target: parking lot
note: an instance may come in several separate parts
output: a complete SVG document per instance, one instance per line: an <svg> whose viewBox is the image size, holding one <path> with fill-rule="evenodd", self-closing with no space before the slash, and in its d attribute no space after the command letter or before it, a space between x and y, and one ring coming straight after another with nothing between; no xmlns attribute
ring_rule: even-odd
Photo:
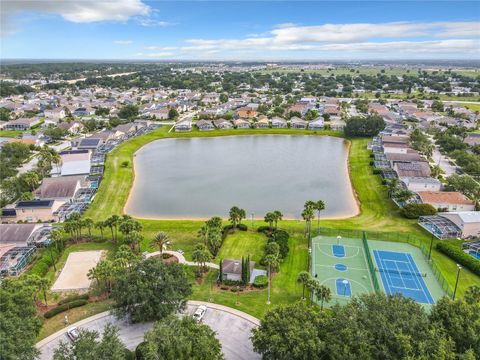
<svg viewBox="0 0 480 360"><path fill-rule="evenodd" d="M202 322L210 327L216 332L226 359L231 360L240 360L261 359L260 355L254 352L252 344L250 340L251 330L259 324L258 320L246 314L230 308L219 305L194 301L189 301L187 307L186 313L190 315L194 313L197 308L200 304L205 304L208 308ZM53 358L54 349L58 347L60 341L69 341L65 331L74 326L85 329L94 330L101 333L106 324L111 323L115 325L119 328L119 337L129 349L134 350L139 343L143 341L143 336L146 331L152 328L153 323L130 324L122 320L118 320L107 312L105 312L68 326L64 329L48 337L37 344L37 348L41 351L40 360L49 360Z"/></svg>

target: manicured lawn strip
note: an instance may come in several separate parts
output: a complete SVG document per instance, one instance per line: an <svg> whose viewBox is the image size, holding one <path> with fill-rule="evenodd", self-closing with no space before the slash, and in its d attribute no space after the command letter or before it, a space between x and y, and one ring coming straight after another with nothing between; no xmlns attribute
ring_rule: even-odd
<svg viewBox="0 0 480 360"><path fill-rule="evenodd" d="M480 104L461 104L465 107L473 111L477 111L480 112Z"/></svg>
<svg viewBox="0 0 480 360"><path fill-rule="evenodd" d="M17 137L23 133L23 131L19 130L0 130L0 137L14 138Z"/></svg>
<svg viewBox="0 0 480 360"><path fill-rule="evenodd" d="M69 324L72 324L81 320L102 312L109 310L111 303L110 301L101 301L97 302L89 303L87 305L80 307L68 310L57 315L49 319L46 319L37 338L37 342L52 334L60 330L69 326L64 323L65 316L68 316ZM66 337L64 340L67 341Z"/></svg>
<svg viewBox="0 0 480 360"><path fill-rule="evenodd" d="M244 257L250 256L250 260L256 262L256 268L262 267L258 263L262 257L263 249L267 242L267 238L264 234L250 231L246 232L242 231L236 231L235 233L227 236L222 245L221 249L216 258L216 263L219 263L220 259L240 259Z"/></svg>

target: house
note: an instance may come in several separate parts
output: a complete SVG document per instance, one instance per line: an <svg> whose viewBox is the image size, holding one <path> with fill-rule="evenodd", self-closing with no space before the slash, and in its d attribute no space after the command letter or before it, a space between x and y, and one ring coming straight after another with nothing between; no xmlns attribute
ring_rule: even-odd
<svg viewBox="0 0 480 360"><path fill-rule="evenodd" d="M236 281L242 281L242 264L241 260L229 259L224 259L222 262L222 266L223 280ZM254 270L255 262L251 261L249 263L249 271L251 274Z"/></svg>
<svg viewBox="0 0 480 360"><path fill-rule="evenodd" d="M400 180L404 183L408 190L415 192L424 191L440 191L441 187L441 182L437 179L429 177L405 177Z"/></svg>
<svg viewBox="0 0 480 360"><path fill-rule="evenodd" d="M425 191L417 192L422 203L429 204L433 206L440 211L450 212L451 211L475 211L475 202L465 197L462 193L458 192Z"/></svg>
<svg viewBox="0 0 480 360"><path fill-rule="evenodd" d="M59 176L82 175L89 175L91 167L91 152L86 149L80 149L76 150L64 151L60 153L60 163L57 165L53 165L51 173L52 176ZM91 140L87 138L81 140Z"/></svg>
<svg viewBox="0 0 480 360"><path fill-rule="evenodd" d="M184 131L191 131L192 127L192 119L190 118L185 118L179 121L174 125L175 131L181 132Z"/></svg>
<svg viewBox="0 0 480 360"><path fill-rule="evenodd" d="M125 135L128 137L133 135L137 132L139 128L143 127L143 125L131 122L126 124L121 124L117 126L113 129L115 133L120 133L121 135Z"/></svg>
<svg viewBox="0 0 480 360"><path fill-rule="evenodd" d="M58 221L58 219L53 215L62 204L62 202L54 200L48 199L50 200L37 199L35 200L21 201L17 202L14 208L15 216L11 213L6 216L7 221L12 221L19 222L17 221L28 222L43 222ZM4 215L2 212L2 222L4 219Z"/></svg>
<svg viewBox="0 0 480 360"><path fill-rule="evenodd" d="M424 161L416 161L412 162L407 162L409 163L399 162L395 163L393 168L396 172L399 178L412 177L429 177L431 174L431 170L428 162Z"/></svg>
<svg viewBox="0 0 480 360"><path fill-rule="evenodd" d="M212 121L210 120L198 120L196 124L197 128L201 131L207 131L214 130L215 127L214 126Z"/></svg>
<svg viewBox="0 0 480 360"><path fill-rule="evenodd" d="M272 128L287 128L288 126L287 121L284 119L279 117L275 117L271 119L271 122Z"/></svg>
<svg viewBox="0 0 480 360"><path fill-rule="evenodd" d="M250 107L242 107L237 110L236 113L239 118L248 118L257 117L258 113L256 110Z"/></svg>
<svg viewBox="0 0 480 360"><path fill-rule="evenodd" d="M305 129L307 126L307 122L304 120L298 117L292 117L290 120L291 128L300 129Z"/></svg>
<svg viewBox="0 0 480 360"><path fill-rule="evenodd" d="M389 161L392 168L393 168L396 163L406 163L423 161L424 160L422 156L417 152L415 151L411 151L413 152L403 153L387 153L384 155L387 161Z"/></svg>
<svg viewBox="0 0 480 360"><path fill-rule="evenodd" d="M85 127L82 123L75 121L71 122L64 122L57 124L58 128L65 130L69 133L72 134L78 134L84 130L86 128Z"/></svg>
<svg viewBox="0 0 480 360"><path fill-rule="evenodd" d="M155 109L147 112L146 114L152 116L157 119L161 120L165 120L169 119L169 113L170 109L167 107L163 107L159 109Z"/></svg>
<svg viewBox="0 0 480 360"><path fill-rule="evenodd" d="M76 149L81 150L93 150L97 149L103 144L103 140L99 138L89 137L87 138L83 138L79 140L76 144Z"/></svg>
<svg viewBox="0 0 480 360"><path fill-rule="evenodd" d="M382 145L384 153L404 153L404 154L408 153L411 149L408 144L404 143L390 142L383 142Z"/></svg>
<svg viewBox="0 0 480 360"><path fill-rule="evenodd" d="M219 129L233 129L233 125L230 121L223 119L218 119L213 121L214 125Z"/></svg>
<svg viewBox="0 0 480 360"><path fill-rule="evenodd" d="M255 127L258 128L269 128L270 124L269 119L265 117L260 119L255 123Z"/></svg>
<svg viewBox="0 0 480 360"><path fill-rule="evenodd" d="M72 113L73 116L79 117L92 115L96 112L92 109L91 109L84 107L77 107Z"/></svg>
<svg viewBox="0 0 480 360"><path fill-rule="evenodd" d="M323 117L317 117L317 118L313 120L308 123L308 128L312 130L320 130L324 128L324 121Z"/></svg>
<svg viewBox="0 0 480 360"><path fill-rule="evenodd" d="M324 113L328 114L332 116L336 116L340 115L340 110L339 106L335 105L330 105L326 104L324 108Z"/></svg>
<svg viewBox="0 0 480 360"><path fill-rule="evenodd" d="M44 116L48 119L53 119L58 120L62 119L66 116L65 111L63 108L59 107L57 108L49 109L45 109L44 112Z"/></svg>
<svg viewBox="0 0 480 360"><path fill-rule="evenodd" d="M41 123L41 120L38 118L20 118L20 119L9 121L4 127L5 130L27 130Z"/></svg>
<svg viewBox="0 0 480 360"><path fill-rule="evenodd" d="M78 190L83 187L84 188L89 186L86 176L82 175L80 176L66 176L46 178L43 179L42 183L33 193L36 199L51 199L63 202L70 202L74 197Z"/></svg>
<svg viewBox="0 0 480 360"><path fill-rule="evenodd" d="M237 129L246 129L250 128L250 122L246 120L242 119L237 119L233 121L234 125Z"/></svg>
<svg viewBox="0 0 480 360"><path fill-rule="evenodd" d="M480 133L468 133L465 139L464 140L465 143L471 146L479 145L480 143Z"/></svg>
<svg viewBox="0 0 480 360"><path fill-rule="evenodd" d="M456 212L449 212L439 213L438 215L449 220L455 224L461 231L461 238L476 237L480 236L480 211L458 211Z"/></svg>

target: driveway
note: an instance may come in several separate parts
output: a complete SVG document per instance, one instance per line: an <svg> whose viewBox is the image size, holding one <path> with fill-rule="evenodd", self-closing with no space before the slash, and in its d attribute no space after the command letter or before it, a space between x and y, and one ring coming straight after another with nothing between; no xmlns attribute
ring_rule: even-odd
<svg viewBox="0 0 480 360"><path fill-rule="evenodd" d="M208 308L204 318L203 323L209 326L216 332L226 359L230 360L240 360L261 359L260 355L254 352L250 338L252 329L259 325L259 320L247 314L225 306L197 301L188 301L186 313L193 314L197 307L201 304L206 305ZM144 332L152 328L153 323L129 324L123 320L118 320L108 312L104 312L70 325L36 344L41 353L39 359L44 360L49 360L53 358L54 349L58 347L60 341L69 341L66 335L66 330L74 326L85 329L94 330L101 333L106 324L111 323L115 325L119 328L119 337L129 350L134 350L139 343L143 341Z"/></svg>

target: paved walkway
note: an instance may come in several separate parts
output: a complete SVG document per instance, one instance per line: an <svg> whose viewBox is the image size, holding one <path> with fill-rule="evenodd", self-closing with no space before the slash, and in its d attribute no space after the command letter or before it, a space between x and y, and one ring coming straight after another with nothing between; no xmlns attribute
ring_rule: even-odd
<svg viewBox="0 0 480 360"><path fill-rule="evenodd" d="M243 312L222 305L196 301L189 301L187 305L186 314L192 315L199 305L206 305L208 309L202 322L209 326L217 333L217 337L221 343L223 352L227 360L240 360L261 359L260 355L254 352L250 338L252 329L258 326L260 323L258 319ZM118 320L107 311L82 320L63 329L53 334L36 344L41 353L39 360L49 360L53 358L54 349L58 347L60 341L69 341L66 335L66 330L74 326L80 328L94 330L101 333L104 327L109 323L113 324L119 328L119 337L129 350L134 350L139 343L143 341L144 333L152 328L154 322L135 324L131 324L123 320Z"/></svg>
<svg viewBox="0 0 480 360"><path fill-rule="evenodd" d="M198 266L198 264L194 262L190 261L187 261L184 256L180 253L176 251L172 251L164 250L163 253L170 254L176 257L178 260L180 264L184 264L190 266ZM205 266L215 269L219 269L219 265L214 263L208 262L204 264L206 265ZM146 255L146 259L147 258L154 256L159 256L161 252L157 251L155 252L149 253Z"/></svg>

